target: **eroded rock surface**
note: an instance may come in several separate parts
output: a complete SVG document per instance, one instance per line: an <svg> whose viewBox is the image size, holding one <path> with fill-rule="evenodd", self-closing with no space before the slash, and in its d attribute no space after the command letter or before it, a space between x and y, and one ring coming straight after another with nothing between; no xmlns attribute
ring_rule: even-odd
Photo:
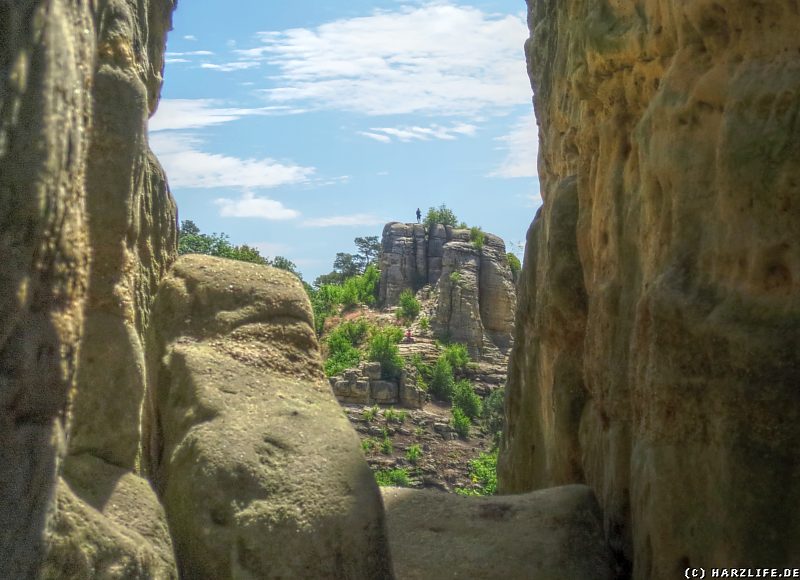
<svg viewBox="0 0 800 580"><path fill-rule="evenodd" d="M160 288L154 308L148 350L153 389L149 406L150 470L166 509L181 574L188 578L392 578L379 489L361 454L359 443L323 375L308 299L298 279L284 270L204 256L182 256Z"/></svg>
<svg viewBox="0 0 800 580"><path fill-rule="evenodd" d="M595 489L605 514L605 531L619 553L633 563L633 578L674 578L690 566L754 566L768 561L771 567L800 566L800 520L791 506L800 505L800 158L800 9L792 0L737 2L610 2L528 0L532 37L527 50L542 143L539 166L544 204L529 233L510 376L506 445L501 457L501 487L506 491L521 491L570 482L585 482Z"/></svg>
<svg viewBox="0 0 800 580"><path fill-rule="evenodd" d="M589 488L575 485L514 496L494 497L466 497L438 492L395 488L383 488L396 576L400 580L425 580L437 578L491 578L553 580L573 579L578 580L610 580L615 578L612 554L604 544L601 516L595 497Z"/></svg>
<svg viewBox="0 0 800 580"><path fill-rule="evenodd" d="M141 348L136 351L154 287L175 251L174 207L145 138L146 118L154 111L160 88L165 36L174 3L164 0L134 3L118 1L84 2L53 1L0 3L0 289L0 564L0 578L31 578L37 576L45 551L42 540L46 513L53 499L57 478L57 457L64 449L106 460L109 469L122 469L120 483L142 495L135 503L156 502L145 481L131 475L138 444L139 411L144 388ZM96 541L114 552L115 539L138 532L107 514L103 506L81 500L77 482L61 483L50 533L48 566L60 558L81 563L64 568L83 578L125 569L104 556L95 561L80 545ZM145 576L169 577L169 544L153 545L141 535L126 545L139 554L149 550L161 555L154 559L131 556ZM102 374L90 372L93 359L105 366ZM75 536L63 535L71 525ZM157 513L149 523L159 525Z"/></svg>
<svg viewBox="0 0 800 580"><path fill-rule="evenodd" d="M163 510L148 482L126 470L109 464L90 455L69 456L64 466L64 474L58 485L56 508L48 535L48 553L39 578L57 580L82 580L93 578L128 580L177 579L171 540Z"/></svg>

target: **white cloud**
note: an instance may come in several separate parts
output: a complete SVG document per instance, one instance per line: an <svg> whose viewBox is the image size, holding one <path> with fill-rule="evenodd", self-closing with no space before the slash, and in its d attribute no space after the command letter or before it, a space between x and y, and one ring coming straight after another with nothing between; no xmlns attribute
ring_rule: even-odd
<svg viewBox="0 0 800 580"><path fill-rule="evenodd" d="M245 159L202 151L203 141L185 134L168 132L151 134L150 141L151 147L159 157L169 177L170 184L174 187L199 188L212 188L225 187L252 190L263 189L307 182L314 173L314 168L279 162L269 158L257 159Z"/></svg>
<svg viewBox="0 0 800 580"><path fill-rule="evenodd" d="M277 74L271 78L276 87L265 90L266 97L273 103L301 103L315 109L339 109L373 115L413 113L463 115L503 112L513 106L530 102L530 88L526 80L522 46L528 33L523 16L487 14L476 8L435 1L414 7L407 6L391 11L376 11L370 16L337 20L312 29L295 29L260 33L261 47L236 51L244 62L263 60L277 68Z"/></svg>
<svg viewBox="0 0 800 580"><path fill-rule="evenodd" d="M222 72L229 72L250 69L260 66L260 63L256 61L236 61L222 64L208 63L203 63L199 66L204 69L215 70Z"/></svg>
<svg viewBox="0 0 800 580"><path fill-rule="evenodd" d="M184 40L191 41L197 41L197 37L193 35L186 35L182 37Z"/></svg>
<svg viewBox="0 0 800 580"><path fill-rule="evenodd" d="M181 58L165 58L165 63L168 64L188 63L191 62L189 59Z"/></svg>
<svg viewBox="0 0 800 580"><path fill-rule="evenodd" d="M380 142L389 143L393 140L389 136L381 134L370 132L359 132L359 134Z"/></svg>
<svg viewBox="0 0 800 580"><path fill-rule="evenodd" d="M198 51L176 52L167 52L166 55L168 57L176 57L199 56L211 56L215 54L214 52L206 50L196 50Z"/></svg>
<svg viewBox="0 0 800 580"><path fill-rule="evenodd" d="M536 177L538 173L537 165L538 151L538 129L533 111L518 120L507 135L497 139L503 143L501 149L506 151L506 157L500 166L493 171L489 176L503 178Z"/></svg>
<svg viewBox="0 0 800 580"><path fill-rule="evenodd" d="M372 214L358 214L324 217L305 220L302 225L309 227L330 227L353 226L366 226L381 225L387 221Z"/></svg>
<svg viewBox="0 0 800 580"><path fill-rule="evenodd" d="M246 192L239 199L221 198L215 200L214 203L220 207L220 215L224 217L247 218L258 218L270 220L286 220L293 219L299 216L299 212L285 207L281 202L267 198L257 196L250 192Z"/></svg>
<svg viewBox="0 0 800 580"><path fill-rule="evenodd" d="M476 132L477 126L461 123L448 128L438 125L432 125L427 127L411 126L392 128L382 128L376 127L370 128L370 131L360 132L360 134L372 139L386 143L392 142L392 137L398 140L405 142L416 140L420 140L427 141L432 139L447 140L454 140L459 136L473 136Z"/></svg>
<svg viewBox="0 0 800 580"><path fill-rule="evenodd" d="M227 123L245 117L255 115L270 115L293 112L285 107L279 106L256 108L237 108L223 107L218 101L207 99L163 99L160 103L156 115L149 121L149 129L151 133L159 131L194 129Z"/></svg>

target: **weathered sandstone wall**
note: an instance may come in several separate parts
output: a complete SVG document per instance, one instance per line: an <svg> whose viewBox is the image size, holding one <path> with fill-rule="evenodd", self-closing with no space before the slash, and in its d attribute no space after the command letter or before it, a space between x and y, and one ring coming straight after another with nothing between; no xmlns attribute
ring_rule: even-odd
<svg viewBox="0 0 800 580"><path fill-rule="evenodd" d="M634 578L674 578L690 566L800 566L800 363L800 34L800 5L796 0L660 1L528 0L531 34L527 51L542 144L539 165L544 204L529 233L510 374L507 427L501 461L501 488L511 493L570 482L587 482L595 491L605 512L605 532L620 554L632 562Z"/></svg>
<svg viewBox="0 0 800 580"><path fill-rule="evenodd" d="M0 4L0 295L0 578L85 577L91 572L108 577L172 577L174 566L162 511L146 482L132 474L138 445L138 418L144 387L141 338L154 288L175 253L175 210L161 172L145 141L146 120L156 107L160 89L164 44L174 4L169 0L142 2L49 0ZM67 448L71 453L57 487L58 456ZM46 564L43 537L46 512L52 507Z"/></svg>

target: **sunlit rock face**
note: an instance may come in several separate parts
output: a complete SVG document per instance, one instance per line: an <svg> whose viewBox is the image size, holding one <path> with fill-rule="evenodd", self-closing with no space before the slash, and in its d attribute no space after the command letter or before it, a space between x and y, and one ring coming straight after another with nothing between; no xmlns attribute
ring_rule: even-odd
<svg viewBox="0 0 800 580"><path fill-rule="evenodd" d="M792 506L800 505L800 212L800 8L791 0L743 2L528 0L531 38L526 47L541 138L539 167L544 205L529 231L509 379L508 420L501 460L501 488L511 493L575 481L593 486L605 514L605 533L621 556L632 562L634 578L673 578L688 566L747 565L764 561L775 567L800 564L800 523Z"/></svg>

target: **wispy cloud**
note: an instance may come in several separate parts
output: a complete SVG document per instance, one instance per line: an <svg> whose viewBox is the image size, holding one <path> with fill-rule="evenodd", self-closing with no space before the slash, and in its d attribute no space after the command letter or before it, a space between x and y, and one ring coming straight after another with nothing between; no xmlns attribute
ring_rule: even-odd
<svg viewBox="0 0 800 580"><path fill-rule="evenodd" d="M300 103L311 108L347 110L372 115L416 113L451 115L473 115L499 112L530 101L530 88L525 80L522 46L528 34L523 16L488 14L476 8L443 2L431 2L416 6L407 6L391 11L376 11L370 16L338 20L312 28L259 33L260 47L235 51L243 62L262 60L278 69L272 78L274 86L263 93L272 103Z"/></svg>
<svg viewBox="0 0 800 580"><path fill-rule="evenodd" d="M246 218L257 218L269 220L288 220L293 219L299 216L299 212L285 207L281 202L271 199L257 196L251 192L246 192L239 199L219 198L213 202L220 207L220 215L223 217Z"/></svg>
<svg viewBox="0 0 800 580"><path fill-rule="evenodd" d="M477 126L463 123L459 123L450 127L446 127L439 125L432 125L427 127L415 126L410 126L391 128L372 127L369 131L360 132L360 134L367 137L381 142L388 143L392 141L392 138L405 142L418 140L427 141L434 139L441 140L454 140L461 136L474 136L477 130Z"/></svg>
<svg viewBox="0 0 800 580"><path fill-rule="evenodd" d="M261 115L290 114L295 112L284 106L275 106L255 108L240 108L226 107L218 101L209 99L164 99L160 102L157 114L149 121L149 129L151 133L160 131L175 130L197 129L231 122L248 116Z"/></svg>
<svg viewBox="0 0 800 580"><path fill-rule="evenodd" d="M196 36L192 35L185 35L182 37L184 40L191 41L196 41L198 40Z"/></svg>
<svg viewBox="0 0 800 580"><path fill-rule="evenodd" d="M241 188L247 190L257 190L307 182L315 172L314 168L279 162L269 158L255 159L244 159L236 157L206 152L201 149L204 144L203 140L183 133L164 132L151 135L150 142L153 149L159 157L168 174L172 187L201 188Z"/></svg>
<svg viewBox="0 0 800 580"><path fill-rule="evenodd" d="M508 134L497 139L503 144L499 148L506 151L506 156L502 164L491 173L491 177L509 178L530 177L536 177L538 173L537 165L538 151L538 129L534 115L532 111L517 121Z"/></svg>
<svg viewBox="0 0 800 580"><path fill-rule="evenodd" d="M203 56L211 56L215 54L214 52L206 50L196 50L198 51L174 52L167 52L166 55L168 57L180 57Z"/></svg>
<svg viewBox="0 0 800 580"><path fill-rule="evenodd" d="M234 61L232 62L218 64L205 62L200 65L201 68L223 72L230 72L244 70L258 67L261 63L257 61Z"/></svg>
<svg viewBox="0 0 800 580"><path fill-rule="evenodd" d="M387 221L372 214L359 213L355 214L308 219L302 222L302 225L309 227L335 227L358 226L368 226L381 225Z"/></svg>

